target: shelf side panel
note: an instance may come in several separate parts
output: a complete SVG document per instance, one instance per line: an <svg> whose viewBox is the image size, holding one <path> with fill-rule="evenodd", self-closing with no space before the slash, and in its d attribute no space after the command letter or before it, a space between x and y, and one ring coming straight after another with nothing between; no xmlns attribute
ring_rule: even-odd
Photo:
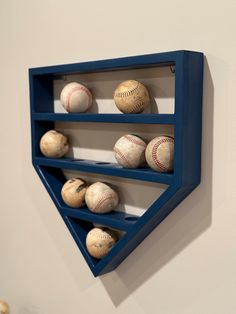
<svg viewBox="0 0 236 314"><path fill-rule="evenodd" d="M54 102L53 95L53 77L50 75L32 75L31 71L29 71L30 87L30 97L31 109L31 113L38 112L51 112L51 114L54 110L53 103Z"/></svg>
<svg viewBox="0 0 236 314"><path fill-rule="evenodd" d="M175 158L174 165L176 176L182 185L193 185L197 186L200 182L201 170L201 140L202 118L202 103L203 81L203 53L184 52L180 57L176 63L176 85L175 104L176 112L175 110L176 121L174 133L175 141Z"/></svg>

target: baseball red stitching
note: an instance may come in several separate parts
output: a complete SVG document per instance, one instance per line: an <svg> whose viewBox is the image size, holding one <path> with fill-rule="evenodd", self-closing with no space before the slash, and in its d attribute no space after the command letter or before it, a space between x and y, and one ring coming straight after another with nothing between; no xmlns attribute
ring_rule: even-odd
<svg viewBox="0 0 236 314"><path fill-rule="evenodd" d="M143 101L139 101L139 102L134 103L132 109L129 113L139 113L143 111L144 109L144 103Z"/></svg>
<svg viewBox="0 0 236 314"><path fill-rule="evenodd" d="M129 141L133 143L143 147L146 148L146 144L140 139L132 137L128 135L125 135L124 138L125 138Z"/></svg>
<svg viewBox="0 0 236 314"><path fill-rule="evenodd" d="M153 146L152 153L152 158L156 165L161 169L165 171L169 171L169 169L160 162L157 155L157 150L159 146L163 143L169 142L170 143L174 143L172 142L174 141L169 138L164 138L166 139L162 139Z"/></svg>
<svg viewBox="0 0 236 314"><path fill-rule="evenodd" d="M139 86L139 82L137 82L137 85L132 89L126 90L128 91L120 92L116 92L115 95L117 97L127 97L131 95L137 90Z"/></svg>
<svg viewBox="0 0 236 314"><path fill-rule="evenodd" d="M130 167L132 167L128 160L127 159L121 151L116 147L115 148L114 146L113 151L118 154L121 159Z"/></svg>
<svg viewBox="0 0 236 314"><path fill-rule="evenodd" d="M110 199L114 199L112 198L114 197L108 194L110 192L105 192L98 201L96 205L93 209L93 211L97 212L98 210L104 202Z"/></svg>
<svg viewBox="0 0 236 314"><path fill-rule="evenodd" d="M71 89L68 93L66 97L66 109L69 113L70 111L70 98L72 94L76 91L77 91L81 90L85 92L89 98L89 100L88 107L91 100L91 94L88 89L83 86L75 86L75 87Z"/></svg>

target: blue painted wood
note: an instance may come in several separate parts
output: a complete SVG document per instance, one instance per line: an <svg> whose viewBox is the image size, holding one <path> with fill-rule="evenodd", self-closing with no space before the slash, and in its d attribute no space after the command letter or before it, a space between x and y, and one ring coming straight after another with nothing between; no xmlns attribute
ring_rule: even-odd
<svg viewBox="0 0 236 314"><path fill-rule="evenodd" d="M136 123L155 124L169 124L173 125L175 122L175 116L172 114L114 114L94 114L88 113L78 114L72 113L74 114L69 114L65 113L65 114L60 113L56 114L52 113L36 113L32 115L33 120L38 121L59 121L82 122L91 122L114 123L133 123L138 124Z"/></svg>
<svg viewBox="0 0 236 314"><path fill-rule="evenodd" d="M73 218L68 217L64 217L64 221L71 233L76 243L84 257L87 263L94 275L95 277L96 275L96 267L99 261L96 259L90 256L86 248L86 243L85 245L87 233L93 228L93 224L90 222L85 221L81 220L77 220Z"/></svg>
<svg viewBox="0 0 236 314"><path fill-rule="evenodd" d="M34 68L30 69L30 74L35 75L62 75L80 73L100 72L105 71L113 71L125 69L131 69L151 67L155 67L175 65L176 58L181 54L185 52L188 53L187 51L176 51L172 52L168 52L162 53L128 57L105 60L84 62L79 63L62 65L50 66Z"/></svg>
<svg viewBox="0 0 236 314"><path fill-rule="evenodd" d="M37 172L41 180L45 186L54 203L63 219L66 216L72 218L76 218L82 220L88 221L121 230L128 231L137 221L139 217L129 214L122 212L118 212L114 211L108 214L104 214L100 215L92 213L87 207L85 207L78 209L74 209L67 206L63 201L61 195L61 191L62 187L66 180L66 179L63 173L60 169L56 169L52 167L44 167L37 165L39 166L35 166Z"/></svg>
<svg viewBox="0 0 236 314"><path fill-rule="evenodd" d="M171 52L106 60L29 69L31 114L32 144L32 161L36 170L82 253L95 277L115 269L149 233L200 183L201 173L201 148L203 61L203 54L198 52L184 51ZM164 124L173 124L175 141L174 158L174 174L162 174L146 168L136 169L124 169L117 165L104 163L99 164L94 161L66 159L48 159L42 156L39 150L39 139L46 131L54 127L54 121L72 121L80 123L89 122ZM148 67L175 66L175 114L171 115L145 114L134 115L116 114L53 114L53 81L63 75L77 73L87 73L103 71L115 71L123 69L139 69ZM111 213L104 215L99 215L91 213L85 208L78 210L68 208L63 202L60 193L62 186L66 180L61 169L72 169L81 171L148 181L163 183L169 186L165 192L148 208L144 215L137 219L124 213ZM126 231L124 235L104 259L99 261L89 256L85 246L86 233L93 227L93 222Z"/></svg>
<svg viewBox="0 0 236 314"><path fill-rule="evenodd" d="M70 169L85 172L99 173L100 174L113 176L122 177L144 181L157 182L169 185L174 182L174 174L170 173L163 173L154 171L148 167L144 168L133 169L123 168L119 165L114 163L93 161L92 160L70 159L65 158L61 159L51 159L43 157L34 157L34 164L37 165L53 167L65 169Z"/></svg>
<svg viewBox="0 0 236 314"><path fill-rule="evenodd" d="M113 211L108 214L102 214L98 215L93 213L86 208L75 209L64 206L61 206L60 210L61 210L62 214L68 217L76 218L82 220L93 222L93 223L101 225L120 230L124 231L128 231L137 221L140 217L122 212Z"/></svg>

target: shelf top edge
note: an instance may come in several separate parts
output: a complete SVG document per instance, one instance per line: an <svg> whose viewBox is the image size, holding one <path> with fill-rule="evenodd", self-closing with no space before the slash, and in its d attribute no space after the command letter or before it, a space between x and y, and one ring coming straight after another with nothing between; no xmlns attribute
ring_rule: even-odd
<svg viewBox="0 0 236 314"><path fill-rule="evenodd" d="M107 59L94 61L92 60L83 62L57 65L38 67L34 67L29 69L29 75L55 75L79 73L99 72L106 71L119 70L131 68L140 68L150 66L164 66L173 65L177 60L180 57L184 54L194 54L203 55L203 53L201 52L185 50L175 50L177 51L172 51L156 53L124 57L120 57L112 59Z"/></svg>

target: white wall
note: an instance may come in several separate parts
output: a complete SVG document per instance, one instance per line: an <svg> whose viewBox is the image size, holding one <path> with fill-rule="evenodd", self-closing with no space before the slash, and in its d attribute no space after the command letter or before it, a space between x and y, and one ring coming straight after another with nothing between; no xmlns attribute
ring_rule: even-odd
<svg viewBox="0 0 236 314"><path fill-rule="evenodd" d="M0 32L1 46L0 50L1 154L0 172L1 176L0 213L0 298L10 302L13 314L94 314L98 313L147 314L234 314L236 310L236 250L235 169L236 149L235 138L236 124L235 87L236 83L235 0L216 1L190 0L162 1L158 0L136 1L101 1L11 0L0 0ZM31 165L30 150L30 131L28 81L27 71L29 67L76 62L166 51L178 49L187 49L205 52L204 112L203 121L203 168L202 183L129 257L116 271L99 278L94 279L76 246Z"/></svg>

